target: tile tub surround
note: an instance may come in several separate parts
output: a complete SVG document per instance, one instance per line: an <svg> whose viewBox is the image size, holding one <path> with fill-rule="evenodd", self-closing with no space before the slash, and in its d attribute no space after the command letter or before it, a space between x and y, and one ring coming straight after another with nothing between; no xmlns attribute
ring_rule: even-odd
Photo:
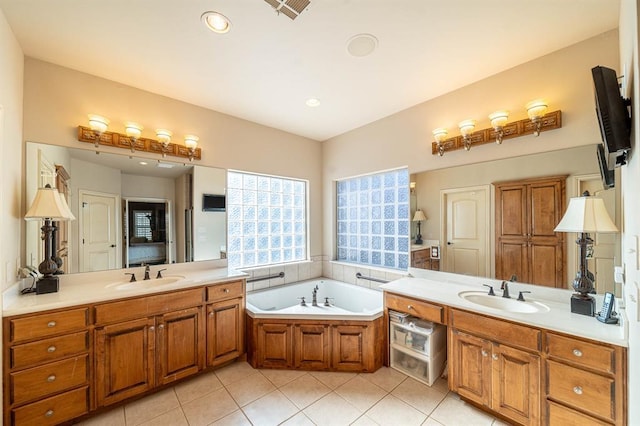
<svg viewBox="0 0 640 426"><path fill-rule="evenodd" d="M440 379L430 388L392 369L383 368L374 373L342 373L252 369L246 362L236 362L213 372L185 381L161 392L110 410L80 422L83 426L188 425L350 425L406 425L457 426L464 424L495 426L506 424L462 401L455 394L448 391L446 379Z"/></svg>

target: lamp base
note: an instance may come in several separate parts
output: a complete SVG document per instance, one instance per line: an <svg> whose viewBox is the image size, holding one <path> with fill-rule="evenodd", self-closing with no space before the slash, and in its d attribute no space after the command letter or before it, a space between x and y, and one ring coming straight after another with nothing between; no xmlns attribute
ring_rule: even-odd
<svg viewBox="0 0 640 426"><path fill-rule="evenodd" d="M59 281L58 277L54 276L45 276L37 281L35 286L36 294L44 294L58 292L59 288Z"/></svg>
<svg viewBox="0 0 640 426"><path fill-rule="evenodd" d="M593 297L576 293L572 295L571 300L571 312L574 313L590 316L595 316L595 300Z"/></svg>

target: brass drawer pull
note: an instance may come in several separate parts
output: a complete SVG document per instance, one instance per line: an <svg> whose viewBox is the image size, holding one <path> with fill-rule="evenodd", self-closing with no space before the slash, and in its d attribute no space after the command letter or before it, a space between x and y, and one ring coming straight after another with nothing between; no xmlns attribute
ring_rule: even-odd
<svg viewBox="0 0 640 426"><path fill-rule="evenodd" d="M48 418L53 416L54 412L54 411L50 409L51 410L45 411L47 412L43 415Z"/></svg>
<svg viewBox="0 0 640 426"><path fill-rule="evenodd" d="M47 382L51 382L50 383L55 381L56 380L56 376L55 375L51 375L47 378Z"/></svg>
<svg viewBox="0 0 640 426"><path fill-rule="evenodd" d="M582 357L583 353L578 349L573 349L573 354L577 357Z"/></svg>
<svg viewBox="0 0 640 426"><path fill-rule="evenodd" d="M582 387L578 386L575 386L573 389L574 393L578 395L582 395L583 393Z"/></svg>
<svg viewBox="0 0 640 426"><path fill-rule="evenodd" d="M56 326L56 321L50 321L49 323L48 321L47 327L51 328Z"/></svg>
<svg viewBox="0 0 640 426"><path fill-rule="evenodd" d="M50 353L52 353L56 351L56 346L51 346L49 347L48 347L47 351Z"/></svg>

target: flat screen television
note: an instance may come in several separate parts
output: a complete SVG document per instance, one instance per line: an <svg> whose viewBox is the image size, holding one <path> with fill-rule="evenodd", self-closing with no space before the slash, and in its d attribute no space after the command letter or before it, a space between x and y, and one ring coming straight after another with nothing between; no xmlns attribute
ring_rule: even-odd
<svg viewBox="0 0 640 426"><path fill-rule="evenodd" d="M209 211L224 212L226 209L226 199L225 195L207 194L203 194L202 209L204 211Z"/></svg>
<svg viewBox="0 0 640 426"><path fill-rule="evenodd" d="M599 167L601 177L604 189L612 188L615 187L615 171L608 168L607 161L605 151L603 144L597 144L597 156Z"/></svg>
<svg viewBox="0 0 640 426"><path fill-rule="evenodd" d="M631 119L629 111L630 101L621 96L616 73L613 69L597 66L592 69L595 98L595 105L605 152L607 167L611 170L626 164L628 152L631 148L630 132L631 126Z"/></svg>

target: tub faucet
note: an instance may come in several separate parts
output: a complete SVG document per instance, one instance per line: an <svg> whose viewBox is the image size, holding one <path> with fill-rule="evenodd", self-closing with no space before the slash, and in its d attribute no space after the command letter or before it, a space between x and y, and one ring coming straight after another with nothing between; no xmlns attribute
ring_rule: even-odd
<svg viewBox="0 0 640 426"><path fill-rule="evenodd" d="M148 265L145 266L144 280L150 280L150 266Z"/></svg>
<svg viewBox="0 0 640 426"><path fill-rule="evenodd" d="M312 295L312 306L318 306L317 301L317 292L319 289L320 288L316 285L313 290Z"/></svg>

